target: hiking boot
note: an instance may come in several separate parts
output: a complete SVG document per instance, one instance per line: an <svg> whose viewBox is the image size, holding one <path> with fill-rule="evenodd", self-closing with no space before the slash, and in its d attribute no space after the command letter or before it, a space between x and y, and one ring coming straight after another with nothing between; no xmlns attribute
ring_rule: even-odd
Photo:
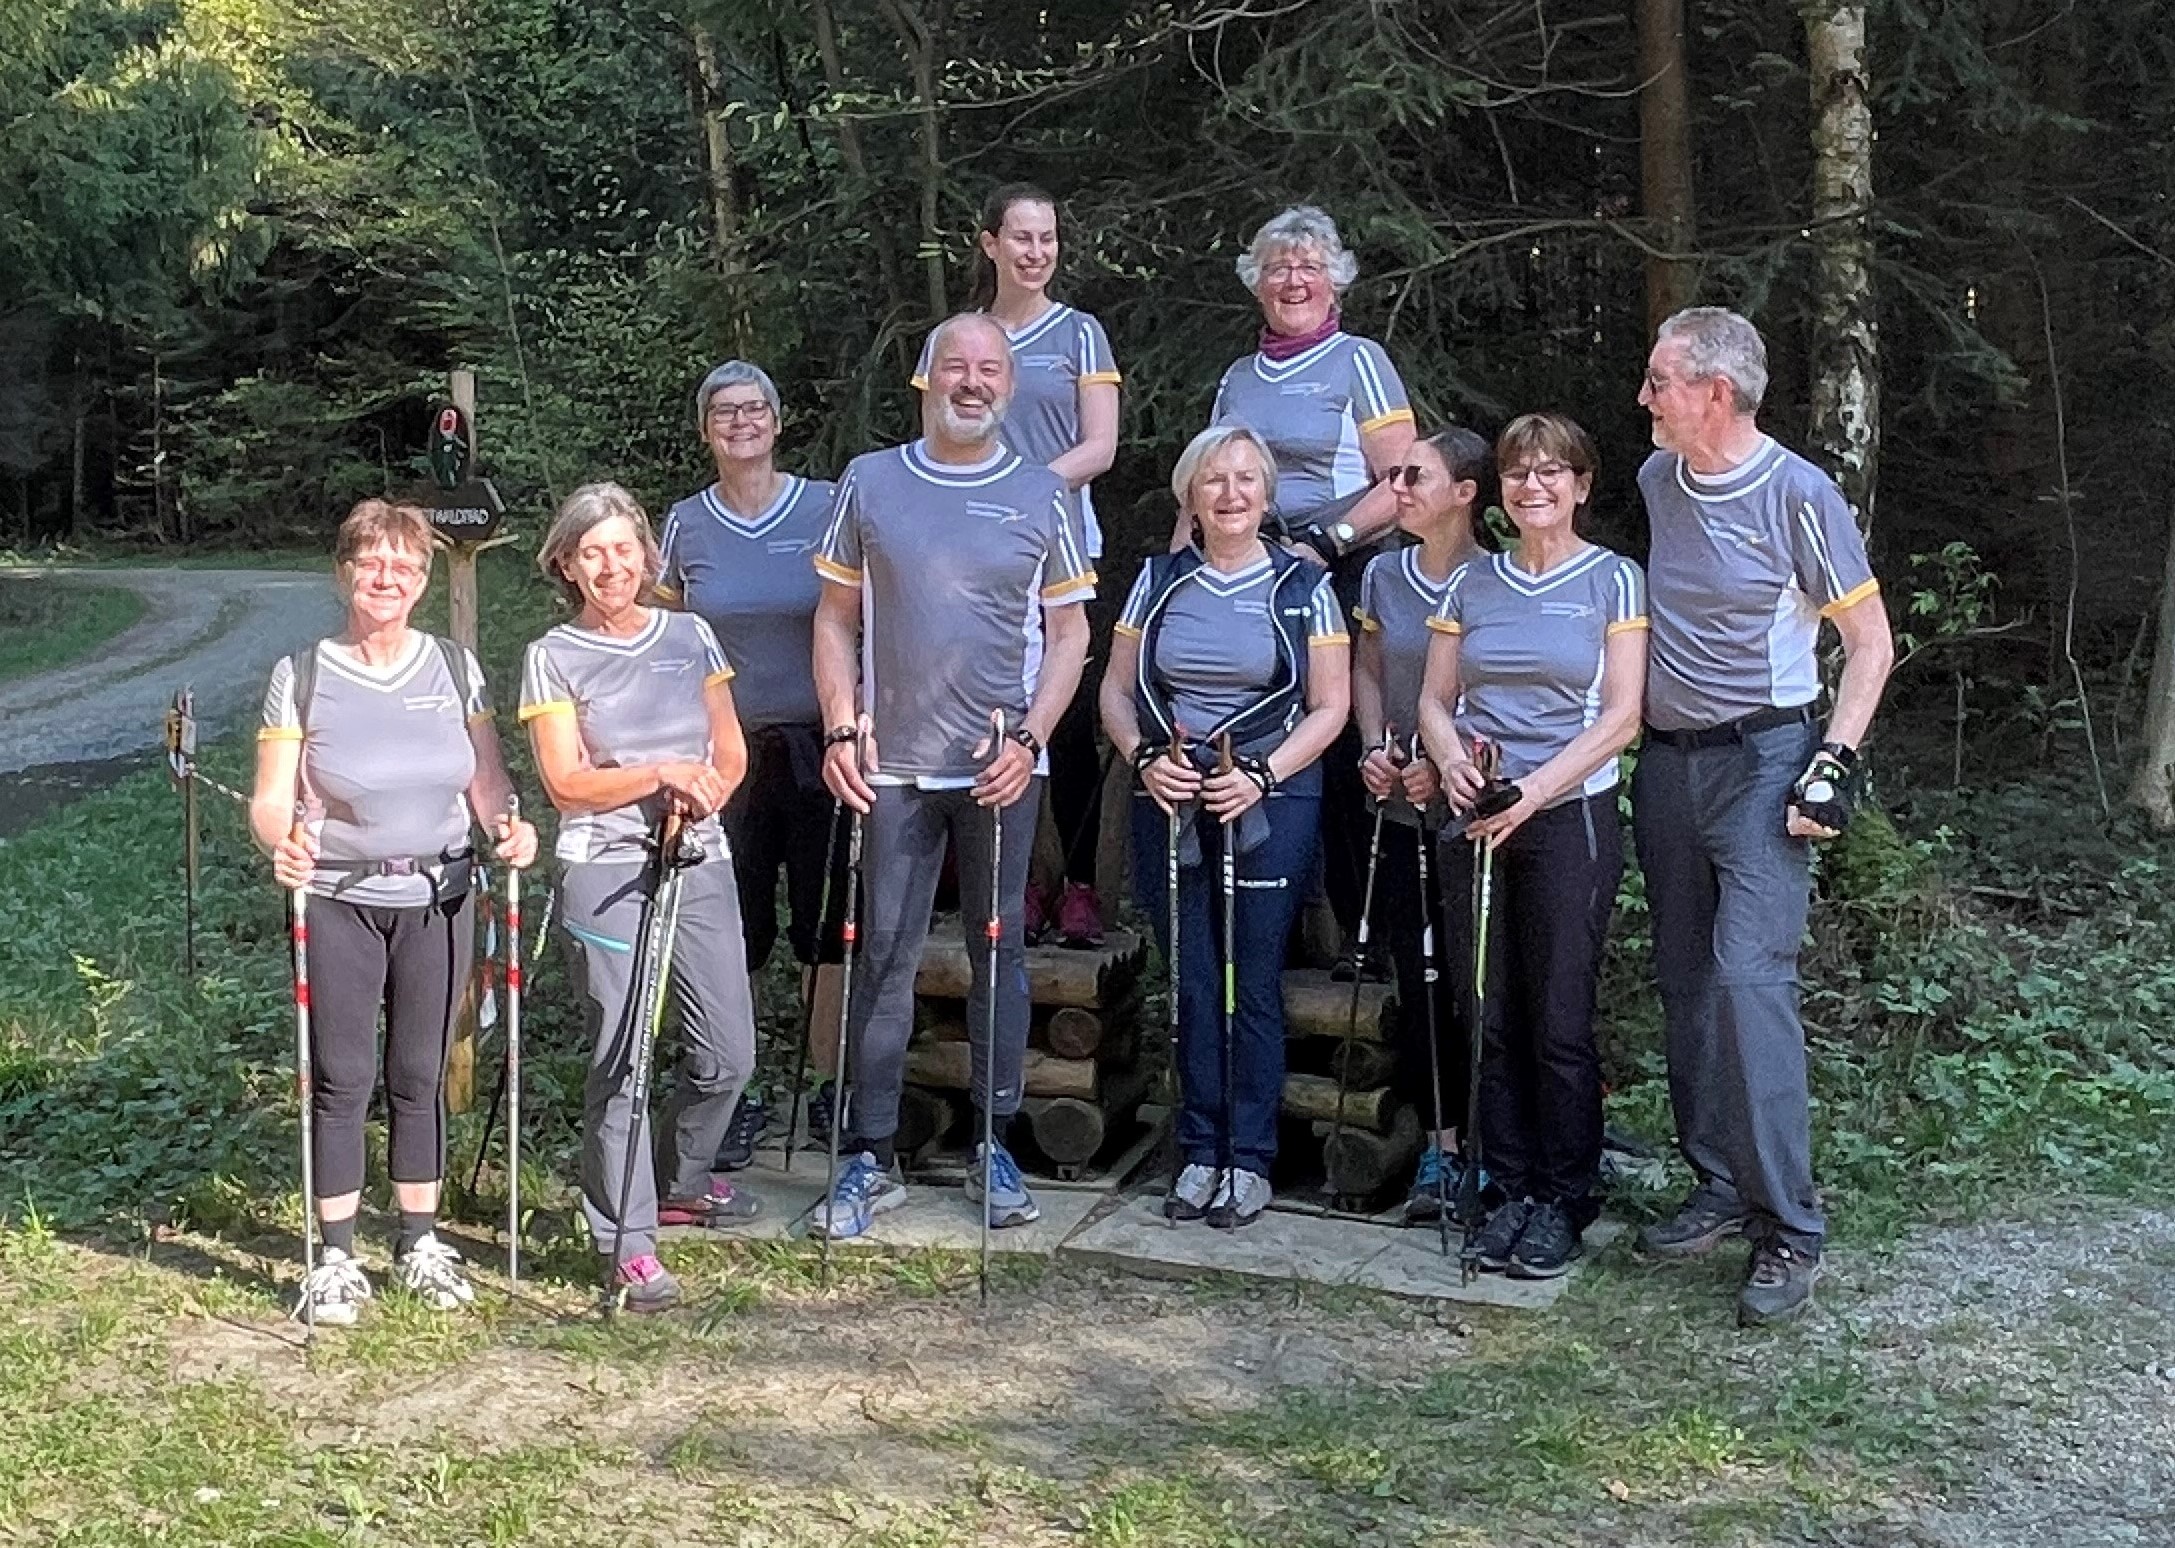
<svg viewBox="0 0 2175 1548"><path fill-rule="evenodd" d="M1182 1169L1167 1192L1162 1206L1166 1219L1176 1222L1189 1222L1201 1220L1207 1215L1217 1191L1218 1175L1216 1168L1199 1164L1189 1164Z"/></svg>
<svg viewBox="0 0 2175 1548"><path fill-rule="evenodd" d="M1423 1154L1403 1208L1403 1220L1406 1225L1435 1224L1446 1211L1454 1217L1466 1178L1467 1162L1455 1152L1446 1152L1431 1144Z"/></svg>
<svg viewBox="0 0 2175 1548"><path fill-rule="evenodd" d="M991 1229L1003 1229L1030 1224L1040 1218L1040 1210L1026 1186L1020 1169L1005 1147L999 1144L994 1146L989 1165L988 1223ZM977 1144L975 1161L964 1181L964 1192L970 1202L982 1203L982 1148Z"/></svg>
<svg viewBox="0 0 2175 1548"><path fill-rule="evenodd" d="M654 1255L640 1255L620 1264L609 1280L620 1308L631 1314L643 1315L667 1312L679 1303L680 1286Z"/></svg>
<svg viewBox="0 0 2175 1548"><path fill-rule="evenodd" d="M1770 1237L1756 1244L1750 1257L1746 1279L1737 1299L1738 1326L1749 1328L1788 1321L1802 1314L1812 1303L1815 1286L1824 1273L1821 1255Z"/></svg>
<svg viewBox="0 0 2175 1548"><path fill-rule="evenodd" d="M1463 1256L1475 1266L1485 1271L1498 1272L1507 1269L1533 1209L1531 1200L1520 1199L1505 1202L1491 1212L1465 1245Z"/></svg>
<svg viewBox="0 0 2175 1548"><path fill-rule="evenodd" d="M292 1319L318 1326L351 1327L357 1321L361 1305L372 1297L371 1286L358 1260L338 1247L322 1247L317 1265L305 1280Z"/></svg>
<svg viewBox="0 0 2175 1548"><path fill-rule="evenodd" d="M1685 1260L1703 1255L1729 1237L1741 1233L1751 1214L1740 1202L1724 1202L1703 1188L1695 1191L1672 1218L1643 1227L1637 1240L1641 1253L1668 1260Z"/></svg>
<svg viewBox="0 0 2175 1548"><path fill-rule="evenodd" d="M708 1193L702 1197L688 1198L668 1197L658 1202L658 1226L688 1226L716 1230L730 1229L748 1222L760 1215L760 1201L751 1195L741 1195L724 1179L712 1176Z"/></svg>
<svg viewBox="0 0 2175 1548"><path fill-rule="evenodd" d="M1508 1259L1508 1273L1514 1278L1539 1280L1560 1277L1582 1250L1580 1235L1564 1206L1553 1201L1532 1206Z"/></svg>
<svg viewBox="0 0 2175 1548"><path fill-rule="evenodd" d="M1242 1168L1231 1168L1222 1174L1207 1216L1207 1223L1214 1229L1234 1230L1255 1222L1271 1201L1272 1191L1267 1176Z"/></svg>
<svg viewBox="0 0 2175 1548"><path fill-rule="evenodd" d="M836 1082L828 1079L819 1083L808 1099L806 1113L809 1139L815 1144L827 1146L831 1135L837 1093Z"/></svg>
<svg viewBox="0 0 2175 1548"><path fill-rule="evenodd" d="M1058 900L1055 916L1055 927L1063 946L1078 949L1097 949L1103 946L1105 939L1103 916L1098 897L1092 887L1084 883L1070 882L1063 887Z"/></svg>
<svg viewBox="0 0 2175 1548"><path fill-rule="evenodd" d="M906 1202L907 1192L904 1183L889 1171L878 1166L873 1154L864 1150L854 1155L839 1176L828 1199L816 1207L810 1219L810 1233L838 1240L857 1238L870 1230L877 1215L898 1208Z"/></svg>
<svg viewBox="0 0 2175 1548"><path fill-rule="evenodd" d="M764 1098L752 1091L744 1091L740 1098L712 1165L719 1171L738 1171L752 1165L758 1143L770 1125L770 1113Z"/></svg>
<svg viewBox="0 0 2175 1548"><path fill-rule="evenodd" d="M427 1232L394 1260L394 1275L403 1286L435 1311L451 1311L474 1302L474 1290L462 1270L460 1253Z"/></svg>

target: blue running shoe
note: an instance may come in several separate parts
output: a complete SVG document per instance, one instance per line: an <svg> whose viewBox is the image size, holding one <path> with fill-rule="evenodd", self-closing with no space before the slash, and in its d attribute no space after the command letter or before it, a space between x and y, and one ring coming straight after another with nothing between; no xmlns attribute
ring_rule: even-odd
<svg viewBox="0 0 2175 1548"><path fill-rule="evenodd" d="M1407 1225L1435 1224L1446 1202L1454 1217L1462 1188L1467 1184L1468 1162L1455 1151L1446 1152L1431 1144L1423 1153L1404 1207L1404 1220ZM1476 1180L1479 1192L1486 1187L1486 1173L1482 1171Z"/></svg>
<svg viewBox="0 0 2175 1548"><path fill-rule="evenodd" d="M873 1154L864 1150L852 1157L837 1180L829 1199L818 1205L811 1216L810 1233L838 1240L857 1238L870 1230L877 1215L898 1208L906 1202L907 1191L903 1182L888 1170L879 1167Z"/></svg>
<svg viewBox="0 0 2175 1548"><path fill-rule="evenodd" d="M989 1166L988 1222L992 1229L1002 1229L1030 1224L1040 1218L1040 1210L1026 1186L1020 1169L1005 1147L1000 1144L994 1147ZM970 1202L982 1202L982 1176L981 1147L977 1145L976 1159L965 1180L964 1191Z"/></svg>

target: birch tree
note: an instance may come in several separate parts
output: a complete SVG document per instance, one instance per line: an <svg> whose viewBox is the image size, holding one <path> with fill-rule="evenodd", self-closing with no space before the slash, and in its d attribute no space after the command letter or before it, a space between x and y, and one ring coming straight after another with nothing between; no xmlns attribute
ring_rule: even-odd
<svg viewBox="0 0 2175 1548"><path fill-rule="evenodd" d="M1838 480L1862 527L1870 531L1874 508L1880 426L1879 340L1872 268L1873 128L1866 57L1866 5L1863 0L1803 0L1801 11L1807 42L1812 109L1813 193L1810 234L1817 257L1812 308L1812 436Z"/></svg>

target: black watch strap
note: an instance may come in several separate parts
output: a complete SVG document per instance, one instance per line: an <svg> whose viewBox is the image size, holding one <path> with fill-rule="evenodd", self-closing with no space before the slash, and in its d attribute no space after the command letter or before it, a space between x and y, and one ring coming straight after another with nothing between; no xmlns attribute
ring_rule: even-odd
<svg viewBox="0 0 2175 1548"><path fill-rule="evenodd" d="M1009 739L1026 748L1030 753L1039 758L1044 750L1044 743L1023 723L1008 733Z"/></svg>
<svg viewBox="0 0 2175 1548"><path fill-rule="evenodd" d="M859 741L861 734L859 727L855 725L841 725L826 732L823 740L826 748Z"/></svg>

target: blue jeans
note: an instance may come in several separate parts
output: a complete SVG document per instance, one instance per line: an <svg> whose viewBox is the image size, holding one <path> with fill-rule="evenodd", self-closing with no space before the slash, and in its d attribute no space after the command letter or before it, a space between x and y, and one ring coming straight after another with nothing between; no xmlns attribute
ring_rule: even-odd
<svg viewBox="0 0 2175 1548"><path fill-rule="evenodd" d="M1234 1165L1267 1176L1275 1155L1285 1067L1285 1029L1282 982L1286 940L1304 896L1319 840L1320 796L1281 790L1268 798L1269 836L1235 861L1237 903L1233 921L1235 1010L1230 1019L1230 1092L1225 1092L1220 825L1203 813L1198 819L1202 861L1180 873L1179 1033L1176 1063L1180 1085L1178 1148L1187 1164ZM1170 819L1149 797L1136 793L1133 819L1135 891L1168 960L1167 866Z"/></svg>
<svg viewBox="0 0 2175 1548"><path fill-rule="evenodd" d="M1651 911L1656 981L1665 1014L1669 1080L1680 1149L1710 1198L1749 1209L1758 1230L1817 1253L1825 1224L1812 1174L1806 1048L1799 1012L1798 958L1810 904L1809 846L1786 833L1786 801L1821 736L1813 725L1784 725L1712 747L1684 748L1647 739L1633 784L1635 841Z"/></svg>

